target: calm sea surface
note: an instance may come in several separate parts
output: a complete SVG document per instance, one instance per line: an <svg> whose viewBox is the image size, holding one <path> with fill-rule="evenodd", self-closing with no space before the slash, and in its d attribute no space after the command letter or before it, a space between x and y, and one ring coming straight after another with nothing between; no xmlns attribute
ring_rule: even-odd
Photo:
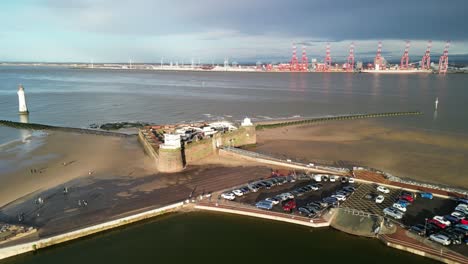
<svg viewBox="0 0 468 264"><path fill-rule="evenodd" d="M420 110L424 112L424 116L392 119L392 123L402 127L412 127L439 132L468 134L468 75L454 74L445 76L433 75L315 74L286 73L282 74L240 73L116 71L98 70L82 70L42 67L0 67L0 119L20 121L16 92L18 84L24 84L30 113L28 122L77 127L86 127L91 124L121 121L142 121L159 123L218 119L239 120L246 116L259 120L293 116L312 117L328 115ZM376 241L358 238L327 230L311 230L295 226L234 217L204 214L170 216L154 222L135 226L61 246L41 251L36 256L30 255L18 257L7 263L91 263L98 262L128 263L130 257L136 263L147 262L176 263L196 260L212 262L223 257L232 260L234 256L241 262L275 260L276 263L291 260L311 261L316 259L338 261L357 260L363 263L375 263L375 256L381 256L378 261L386 263L415 263L427 260L384 247ZM27 140L30 132L0 127L0 145L17 140ZM439 110L434 112L434 100L439 97Z"/></svg>

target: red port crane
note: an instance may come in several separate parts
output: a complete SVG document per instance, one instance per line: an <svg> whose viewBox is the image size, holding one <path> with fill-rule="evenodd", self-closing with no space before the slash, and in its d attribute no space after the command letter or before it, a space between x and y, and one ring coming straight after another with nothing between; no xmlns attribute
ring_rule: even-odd
<svg viewBox="0 0 468 264"><path fill-rule="evenodd" d="M381 55L382 49L382 43L380 40L378 43L378 47L375 59L374 60L374 69L385 69L385 65L383 65L383 59Z"/></svg>
<svg viewBox="0 0 468 264"><path fill-rule="evenodd" d="M405 49L403 55L401 59L400 68L401 69L405 70L408 69L409 61L409 55L410 41L406 41L406 44Z"/></svg>
<svg viewBox="0 0 468 264"><path fill-rule="evenodd" d="M293 42L293 51L292 58L290 64L290 70L293 71L297 71L299 67L298 68L299 64L298 66L297 51L296 46Z"/></svg>
<svg viewBox="0 0 468 264"><path fill-rule="evenodd" d="M307 58L305 46L302 46L302 50L301 67L301 71L308 71L308 58Z"/></svg>
<svg viewBox="0 0 468 264"><path fill-rule="evenodd" d="M421 63L421 69L426 70L430 70L430 52L432 45L432 41L429 40L427 46L426 51L422 58Z"/></svg>
<svg viewBox="0 0 468 264"><path fill-rule="evenodd" d="M447 41L442 55L441 56L439 60L439 74L444 74L447 72L448 66L448 50L450 46L450 41Z"/></svg>
<svg viewBox="0 0 468 264"><path fill-rule="evenodd" d="M354 71L355 60L354 53L354 42L352 42L350 46L349 53L349 55L347 59L347 65L346 69L349 73L350 72Z"/></svg>
<svg viewBox="0 0 468 264"><path fill-rule="evenodd" d="M330 49L330 43L327 43L326 48L326 56L324 60L324 65L325 71L329 71L332 66L332 62Z"/></svg>

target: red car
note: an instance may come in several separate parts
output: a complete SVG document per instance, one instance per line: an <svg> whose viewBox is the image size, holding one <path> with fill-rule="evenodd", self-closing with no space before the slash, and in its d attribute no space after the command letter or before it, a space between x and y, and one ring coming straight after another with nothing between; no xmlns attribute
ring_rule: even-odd
<svg viewBox="0 0 468 264"><path fill-rule="evenodd" d="M461 219L459 223L461 224L468 225L468 220L466 219Z"/></svg>
<svg viewBox="0 0 468 264"><path fill-rule="evenodd" d="M283 210L289 212L294 209L296 208L296 204L295 200L291 199L292 200L285 201L282 206Z"/></svg>
<svg viewBox="0 0 468 264"><path fill-rule="evenodd" d="M412 196L408 195L403 195L398 198L401 199L402 199L412 203L413 201L414 203L414 198Z"/></svg>
<svg viewBox="0 0 468 264"><path fill-rule="evenodd" d="M431 223L437 226L442 229L445 229L446 227L446 225L441 223L441 222L438 221L434 219L431 219L426 222Z"/></svg>

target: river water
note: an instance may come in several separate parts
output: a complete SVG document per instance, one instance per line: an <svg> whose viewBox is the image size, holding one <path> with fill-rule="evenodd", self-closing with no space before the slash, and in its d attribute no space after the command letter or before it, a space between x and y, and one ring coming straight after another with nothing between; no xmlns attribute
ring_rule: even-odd
<svg viewBox="0 0 468 264"><path fill-rule="evenodd" d="M310 228L252 218L209 213L192 213L188 214L178 214L160 217L150 222L131 226L40 251L36 254L25 254L6 261L1 264L24 263L46 264L61 263L114 263L269 263L318 263L434 263L433 261L408 253L392 249L373 239L356 237L332 230Z"/></svg>
<svg viewBox="0 0 468 264"><path fill-rule="evenodd" d="M27 122L76 127L87 127L91 124L122 121L142 121L156 123L222 119L239 120L247 116L259 121L273 118L310 117L345 114L423 110L424 116L392 119L393 125L447 133L468 134L468 92L466 87L468 74L439 75L383 75L361 74L239 73L120 71L74 69L43 67L0 67L0 119L20 121L16 92L18 84L24 84L30 113ZM146 224L131 227L41 251L37 256L28 255L15 258L7 263L101 262L128 263L128 258L135 259L136 263L161 260L165 262L184 262L194 260L213 260L219 257L238 257L240 262L275 260L332 260L336 262L356 259L364 263L375 263L375 256L386 256L378 262L392 263L400 260L406 262L424 262L428 260L399 252L382 246L377 241L348 236L335 231L321 230L311 230L295 226L229 216L213 216L209 213L169 217ZM4 127L0 127L0 149L9 142L21 140L25 142L33 135L29 132ZM439 101L439 109L434 112L434 102L437 97ZM0 162L0 170L7 170L7 163Z"/></svg>

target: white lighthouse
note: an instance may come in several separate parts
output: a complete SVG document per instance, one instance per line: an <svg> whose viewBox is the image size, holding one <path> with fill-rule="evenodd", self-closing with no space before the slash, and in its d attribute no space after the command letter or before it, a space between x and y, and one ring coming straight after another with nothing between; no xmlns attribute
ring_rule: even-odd
<svg viewBox="0 0 468 264"><path fill-rule="evenodd" d="M29 112L27 108L25 94L23 86L20 84L18 88L18 93L17 91L19 103L19 113L22 114L28 114Z"/></svg>

